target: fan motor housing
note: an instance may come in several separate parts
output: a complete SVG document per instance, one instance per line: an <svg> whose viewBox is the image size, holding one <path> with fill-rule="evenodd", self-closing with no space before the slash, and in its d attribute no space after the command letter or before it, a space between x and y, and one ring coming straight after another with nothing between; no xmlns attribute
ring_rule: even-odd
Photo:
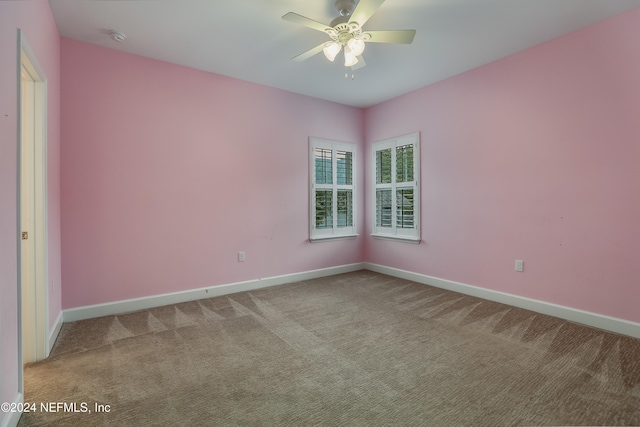
<svg viewBox="0 0 640 427"><path fill-rule="evenodd" d="M344 15L346 16L340 16L331 21L330 26L338 31L340 31L340 27L342 27L348 25L348 23L350 16L348 15Z"/></svg>

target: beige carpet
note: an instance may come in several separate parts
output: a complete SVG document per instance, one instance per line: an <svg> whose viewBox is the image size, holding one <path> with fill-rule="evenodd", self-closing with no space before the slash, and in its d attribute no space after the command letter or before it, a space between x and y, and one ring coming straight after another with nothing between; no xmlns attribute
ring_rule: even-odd
<svg viewBox="0 0 640 427"><path fill-rule="evenodd" d="M74 402L81 411L84 403L90 412L24 413L19 426L519 426L542 425L640 425L640 341L523 310L367 271L358 272L137 312L65 324L50 359L25 367L26 402ZM109 413L94 413L95 404L110 405Z"/></svg>

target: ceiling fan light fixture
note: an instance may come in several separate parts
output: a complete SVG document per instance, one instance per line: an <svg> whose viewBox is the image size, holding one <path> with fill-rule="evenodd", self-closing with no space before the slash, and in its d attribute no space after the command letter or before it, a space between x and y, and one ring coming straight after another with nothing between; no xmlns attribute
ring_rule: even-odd
<svg viewBox="0 0 640 427"><path fill-rule="evenodd" d="M333 62L335 58L340 51L341 50L341 46L339 43L335 42L331 41L333 42L327 42L323 48L323 52L325 56L328 60Z"/></svg>
<svg viewBox="0 0 640 427"><path fill-rule="evenodd" d="M345 61L344 65L346 66L344 67L349 67L353 66L358 63L358 58L356 57L348 46L345 46L344 53Z"/></svg>
<svg viewBox="0 0 640 427"><path fill-rule="evenodd" d="M362 55L365 49L365 43L362 39L354 37L355 38L351 38L347 43L347 47L348 46L352 54L357 57L358 56Z"/></svg>
<svg viewBox="0 0 640 427"><path fill-rule="evenodd" d="M333 63L339 52L343 51L345 66L354 69L359 69L366 65L362 55L368 42L396 44L412 44L416 30L402 30L364 31L362 27L366 24L369 19L386 0L333 0L340 15L327 25L293 12L286 13L282 18L292 23L302 25L321 32L328 36L330 40L320 44L292 58L295 61L303 61L317 54L322 51L327 59Z"/></svg>

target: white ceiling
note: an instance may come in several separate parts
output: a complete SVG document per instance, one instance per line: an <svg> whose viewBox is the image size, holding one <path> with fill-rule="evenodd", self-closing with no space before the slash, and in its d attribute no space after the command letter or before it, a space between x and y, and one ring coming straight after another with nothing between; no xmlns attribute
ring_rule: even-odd
<svg viewBox="0 0 640 427"><path fill-rule="evenodd" d="M367 107L487 63L587 25L640 6L640 0L387 0L364 26L364 30L416 29L417 33L412 45L368 44L364 53L367 66L355 72L355 79L344 79L345 69L338 59L332 64L321 53L303 62L293 62L291 58L327 40L327 36L321 32L285 21L280 17L292 11L326 24L338 15L331 0L49 0L61 36L123 51L357 107ZM127 39L119 44L108 36L112 29L126 34Z"/></svg>

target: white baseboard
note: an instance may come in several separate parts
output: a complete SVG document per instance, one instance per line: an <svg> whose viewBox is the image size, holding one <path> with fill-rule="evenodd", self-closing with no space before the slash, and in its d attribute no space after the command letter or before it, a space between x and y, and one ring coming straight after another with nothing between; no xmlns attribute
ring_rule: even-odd
<svg viewBox="0 0 640 427"><path fill-rule="evenodd" d="M58 316L53 326L50 330L48 338L47 345L46 353L45 357L48 357L55 343L60 332L61 328L63 324L63 312L61 311Z"/></svg>
<svg viewBox="0 0 640 427"><path fill-rule="evenodd" d="M629 336L640 338L640 323L629 321L608 316L584 311L568 307L506 293L483 288L399 269L393 268L371 263L364 263L364 268L376 272L452 291L518 307L544 314Z"/></svg>
<svg viewBox="0 0 640 427"><path fill-rule="evenodd" d="M289 283L334 275L360 270L365 268L363 263L355 263L346 265L315 270L247 281L221 285L191 290L118 301L63 310L63 316L64 322L69 322L136 311L167 305L208 298Z"/></svg>
<svg viewBox="0 0 640 427"><path fill-rule="evenodd" d="M22 414L21 412L0 412L0 414L5 414L5 418L1 420L0 427L16 427ZM18 406L24 403L24 397L22 393L18 393L18 394L14 400L13 407Z"/></svg>
<svg viewBox="0 0 640 427"><path fill-rule="evenodd" d="M371 263L355 263L346 265L278 276L178 292L112 302L63 310L61 315L64 322L69 322L142 310L172 304L213 297L289 283L334 275L365 269L416 282L529 310L633 337L640 338L640 324L621 319L506 293L413 272ZM61 322L59 317L49 337L49 343L51 348L60 330Z"/></svg>

